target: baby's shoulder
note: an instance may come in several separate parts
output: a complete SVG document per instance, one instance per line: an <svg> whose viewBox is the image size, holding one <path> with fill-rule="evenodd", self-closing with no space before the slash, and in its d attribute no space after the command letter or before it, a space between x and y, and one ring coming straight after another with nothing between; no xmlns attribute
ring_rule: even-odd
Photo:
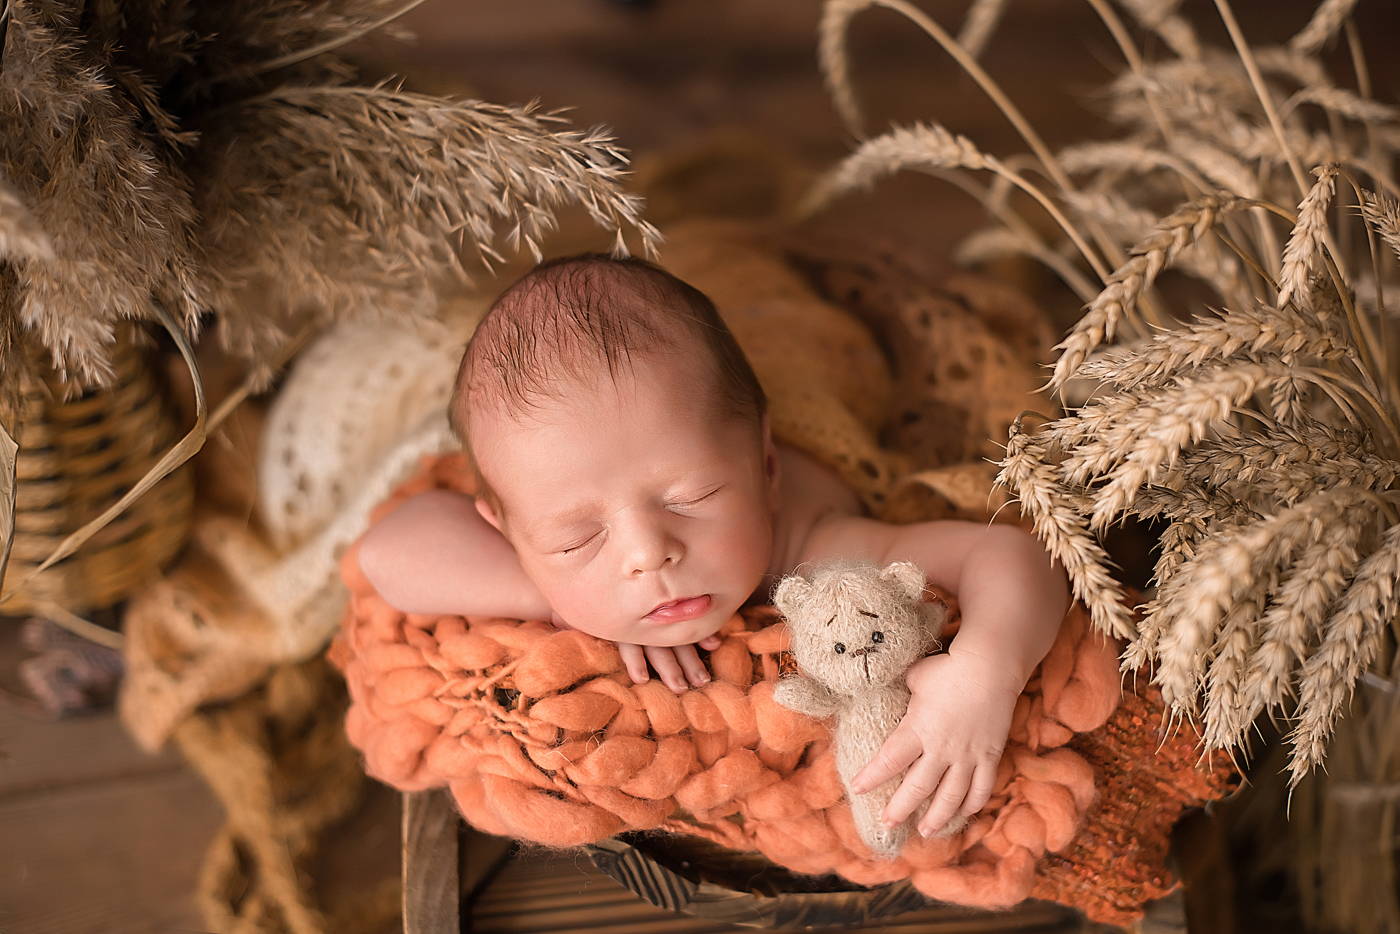
<svg viewBox="0 0 1400 934"><path fill-rule="evenodd" d="M779 575L792 572L798 565L862 558L875 558L886 549L890 525L866 518L859 497L835 472L798 449L779 447L782 458L781 505L777 518L775 543L782 552L775 569Z"/></svg>
<svg viewBox="0 0 1400 934"><path fill-rule="evenodd" d="M809 526L802 541L794 567L827 564L834 562L871 561L877 564L885 563L894 540L895 526L859 515L842 514L833 512L823 516Z"/></svg>

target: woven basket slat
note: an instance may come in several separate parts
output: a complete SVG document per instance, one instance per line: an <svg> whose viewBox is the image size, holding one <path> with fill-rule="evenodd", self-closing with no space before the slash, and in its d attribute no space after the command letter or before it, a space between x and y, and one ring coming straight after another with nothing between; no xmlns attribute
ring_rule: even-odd
<svg viewBox="0 0 1400 934"><path fill-rule="evenodd" d="M36 442L41 441L49 445L60 444L72 447L90 444L109 437L112 427L105 421L114 412L126 413L149 398L153 384L147 379L138 379L134 382L99 391L105 393L102 406L94 405L92 397L83 397L65 402L49 403L45 411L48 416L43 424L49 431L39 430L34 436ZM69 408L76 411L62 411Z"/></svg>
<svg viewBox="0 0 1400 934"><path fill-rule="evenodd" d="M67 536L98 515L135 485L175 441L178 435L140 350L134 325L119 330L113 354L115 378L111 387L78 395L35 354L31 359L33 372L43 374L25 386L25 402L16 436L20 446L17 474L15 539L5 579L11 585L48 556ZM78 613L115 604L177 555L188 533L193 498L192 473L186 466L166 478L69 557L35 579L0 608L5 613L35 612L48 599Z"/></svg>
<svg viewBox="0 0 1400 934"><path fill-rule="evenodd" d="M139 480L157 458L151 458L149 462L124 457L117 466L104 465L102 460L75 459L71 462L55 461L53 467L90 471L76 476L71 474L50 480L33 480L18 487L16 493L16 508L36 511L58 507L71 516L86 516L82 522L98 514ZM135 445L134 457L150 456L154 445ZM89 472L106 466L102 473Z"/></svg>

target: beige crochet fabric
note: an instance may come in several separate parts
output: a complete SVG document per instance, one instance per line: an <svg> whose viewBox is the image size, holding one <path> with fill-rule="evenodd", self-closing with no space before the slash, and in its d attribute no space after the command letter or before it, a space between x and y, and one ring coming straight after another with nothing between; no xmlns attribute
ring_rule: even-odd
<svg viewBox="0 0 1400 934"><path fill-rule="evenodd" d="M268 413L257 477L261 517L275 551L285 554L319 531L341 512L384 454L398 443L408 427L421 425L444 412L466 335L447 327L422 327L409 330L387 324L348 323L328 332L301 355Z"/></svg>
<svg viewBox="0 0 1400 934"><path fill-rule="evenodd" d="M875 437L891 403L892 382L888 364L870 331L843 309L824 300L784 259L777 240L765 228L751 223L716 219L693 220L667 229L662 264L711 298L743 348L769 397L774 437L809 452L838 472L878 515L903 464L897 456L880 448Z"/></svg>
<svg viewBox="0 0 1400 934"><path fill-rule="evenodd" d="M306 659L321 650L340 620L347 597L335 565L342 550L367 529L370 512L427 457L456 447L444 413L464 337L479 319L480 303L460 305L452 327L411 331L384 324L343 323L320 339L299 358L267 418L256 470L261 523L229 514L207 513L197 519L187 556L165 577L132 597L125 619L128 671L118 703L125 724L144 747L156 749L183 718L204 702L238 696L260 680L273 665Z"/></svg>

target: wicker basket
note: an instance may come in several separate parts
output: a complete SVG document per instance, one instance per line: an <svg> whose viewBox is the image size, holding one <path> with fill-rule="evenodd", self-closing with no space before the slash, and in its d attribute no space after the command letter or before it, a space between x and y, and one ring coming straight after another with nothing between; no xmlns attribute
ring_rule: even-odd
<svg viewBox="0 0 1400 934"><path fill-rule="evenodd" d="M145 355L137 345L134 325L120 328L113 353L116 375L110 388L82 393L64 401L70 388L34 350L30 372L43 375L26 379L16 440L19 444L14 542L6 575L7 587L22 579L72 533L120 498L161 458L175 440L177 427L164 405ZM47 600L76 613L112 606L170 561L183 546L189 529L193 499L193 478L187 464L167 477L69 557L37 577L0 607L5 615L40 611Z"/></svg>

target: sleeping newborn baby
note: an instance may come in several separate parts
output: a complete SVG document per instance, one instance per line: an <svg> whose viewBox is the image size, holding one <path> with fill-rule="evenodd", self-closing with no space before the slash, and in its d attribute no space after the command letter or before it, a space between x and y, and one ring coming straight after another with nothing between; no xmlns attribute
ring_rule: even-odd
<svg viewBox="0 0 1400 934"><path fill-rule="evenodd" d="M447 490L422 493L377 524L360 544L361 569L387 601L404 612L540 619L616 642L633 681L647 681L650 668L677 693L710 679L697 649L715 648L720 627L747 601L765 601L775 581L800 566L855 559L879 564L909 560L960 603L963 624L948 653L923 658L906 675L911 699L906 717L851 786L862 793L909 769L883 816L894 827L932 798L918 828L925 836L980 809L990 795L1017 696L1053 641L1068 601L1065 578L1033 537L1015 527L948 521L893 526L867 518L856 495L817 459L772 441L763 389L721 317L704 294L647 262L587 255L543 263L506 291L480 324L463 357L449 415L478 476L474 499Z"/></svg>

